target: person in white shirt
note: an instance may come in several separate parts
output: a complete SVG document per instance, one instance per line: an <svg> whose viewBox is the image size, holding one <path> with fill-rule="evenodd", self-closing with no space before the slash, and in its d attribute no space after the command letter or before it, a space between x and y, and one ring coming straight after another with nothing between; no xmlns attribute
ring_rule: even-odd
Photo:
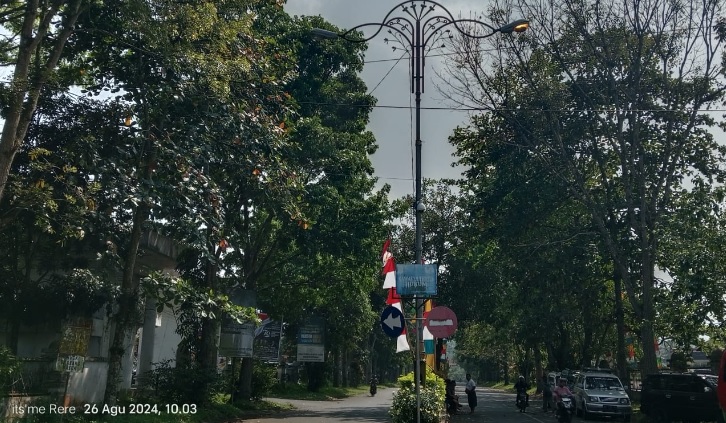
<svg viewBox="0 0 726 423"><path fill-rule="evenodd" d="M465 393L467 394L468 404L470 408L470 414L473 413L475 408L477 404L477 398L475 390L476 389L476 385L475 381L471 378L471 374L466 373L466 377L467 383L465 389Z"/></svg>

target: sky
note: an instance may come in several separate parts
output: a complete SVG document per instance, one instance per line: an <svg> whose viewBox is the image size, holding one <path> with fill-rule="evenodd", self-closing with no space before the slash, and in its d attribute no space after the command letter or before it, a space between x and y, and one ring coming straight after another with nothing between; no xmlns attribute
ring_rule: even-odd
<svg viewBox="0 0 726 423"><path fill-rule="evenodd" d="M386 183L392 186L390 198L398 198L414 192L414 168L413 157L414 129L413 96L410 92L409 63L406 57L396 63L401 54L400 49L395 52L384 41L385 36L381 34L369 42L365 58L367 62L361 75L369 90L378 100L378 106L405 106L401 109L374 108L368 128L375 135L379 148L371 158L375 171L373 175L379 178L379 187ZM421 110L422 177L435 179L446 178L459 178L463 169L450 166L455 160L448 138L457 126L466 126L468 119L468 112L443 110ZM396 0L288 0L285 9L290 15L319 15L329 22L343 29L370 22L381 22L390 10L401 2ZM439 82L435 71L440 69L442 58L432 57L427 60L421 107L449 107L435 87ZM455 17L483 12L487 1L439 0ZM321 42L345 42L341 40L321 40ZM373 35L369 29L365 34Z"/></svg>

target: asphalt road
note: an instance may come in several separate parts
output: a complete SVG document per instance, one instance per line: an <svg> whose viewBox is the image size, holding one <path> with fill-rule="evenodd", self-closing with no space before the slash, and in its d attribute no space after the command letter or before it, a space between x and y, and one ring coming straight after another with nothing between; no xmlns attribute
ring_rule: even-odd
<svg viewBox="0 0 726 423"><path fill-rule="evenodd" d="M352 422L373 423L390 423L388 411L392 402L392 397L396 389L379 388L378 393L375 397L365 394L335 401L308 401L273 399L269 400L293 404L297 409L272 416L246 419L243 422L262 423L348 423ZM476 422L501 423L556 423L552 413L542 413L541 408L541 398L531 398L527 413L519 413L514 404L514 394L486 388L477 388L478 404L474 414L470 415L462 385L457 387L457 393L463 406L461 413L452 416L451 423L472 423ZM582 421L576 418L572 421ZM613 420L601 420L607 422Z"/></svg>

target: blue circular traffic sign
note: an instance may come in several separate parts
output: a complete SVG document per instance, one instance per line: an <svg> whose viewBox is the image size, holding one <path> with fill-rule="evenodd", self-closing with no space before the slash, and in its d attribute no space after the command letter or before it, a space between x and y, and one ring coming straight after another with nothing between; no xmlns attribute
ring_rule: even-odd
<svg viewBox="0 0 726 423"><path fill-rule="evenodd" d="M393 306L389 306L382 312L380 322L383 330L389 337L397 337L402 334L405 327L405 321L402 312L397 308Z"/></svg>

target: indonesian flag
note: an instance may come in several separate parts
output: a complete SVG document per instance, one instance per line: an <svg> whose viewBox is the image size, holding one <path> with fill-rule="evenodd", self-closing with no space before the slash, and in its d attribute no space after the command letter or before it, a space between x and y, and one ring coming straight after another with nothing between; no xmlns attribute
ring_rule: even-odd
<svg viewBox="0 0 726 423"><path fill-rule="evenodd" d="M397 347L396 352L410 351L410 347L407 340L407 330L404 324L403 332L397 338ZM397 308L403 313L400 296L397 295L395 287L390 289L389 290L387 304L391 305Z"/></svg>
<svg viewBox="0 0 726 423"><path fill-rule="evenodd" d="M387 239L384 244L382 251L383 266L383 273L385 277L383 288L389 290L386 303L397 308L403 313L401 302L401 297L396 293L395 282L395 263L392 255L388 250L391 240ZM410 347L407 338L405 324L402 333L398 336L396 341L397 345L396 352L410 351Z"/></svg>
<svg viewBox="0 0 726 423"><path fill-rule="evenodd" d="M390 239L387 239L384 244L382 251L382 256L383 268L382 273L385 277L383 285L383 289L395 288L396 284L395 275L395 262L391 253L388 251L391 241Z"/></svg>

